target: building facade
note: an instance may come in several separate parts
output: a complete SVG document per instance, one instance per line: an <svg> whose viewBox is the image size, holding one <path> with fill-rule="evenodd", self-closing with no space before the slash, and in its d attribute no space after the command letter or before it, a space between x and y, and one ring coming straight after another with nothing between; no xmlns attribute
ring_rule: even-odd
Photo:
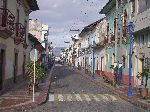
<svg viewBox="0 0 150 112"><path fill-rule="evenodd" d="M105 14L107 23L107 36L109 44L107 45L106 50L106 60L105 73L108 77L113 78L115 78L116 81L124 84L128 84L129 63L129 44L130 46L129 40L129 36L127 31L128 21L131 20L131 1L129 0L111 0L104 6L100 13L103 14ZM132 84L134 84L135 75L136 75L133 70L132 73ZM115 68L117 65L118 69L119 70L115 71L111 67L112 64Z"/></svg>
<svg viewBox="0 0 150 112"><path fill-rule="evenodd" d="M142 68L145 67L146 67L150 68L150 14L150 1L148 0L136 1L138 0L134 0L131 2L131 6L132 10L131 11L132 15L132 19L134 26L134 45L133 52L134 50L133 58L135 65L133 69L136 75L138 75L138 72L142 72ZM139 86L141 84L141 80L136 78L135 77L135 82L136 86ZM148 86L150 89L150 78L148 81Z"/></svg>
<svg viewBox="0 0 150 112"><path fill-rule="evenodd" d="M36 19L37 20L30 19L29 22L29 33L30 33L34 36L40 41L38 42L41 42L42 34L42 24Z"/></svg>
<svg viewBox="0 0 150 112"><path fill-rule="evenodd" d="M23 1L15 0L0 0L0 74L0 91L2 91L12 87L12 85L22 80L25 74L25 69L24 64L25 66L25 61L28 60L28 53L26 53L26 49L28 44L28 34L29 28L28 30L29 18L29 14L33 11L39 10L36 0L28 1L30 0L21 0Z"/></svg>

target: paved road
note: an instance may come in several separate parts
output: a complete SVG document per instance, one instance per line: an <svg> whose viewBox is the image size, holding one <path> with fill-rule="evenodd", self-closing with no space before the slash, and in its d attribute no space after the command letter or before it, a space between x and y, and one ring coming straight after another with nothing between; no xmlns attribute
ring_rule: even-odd
<svg viewBox="0 0 150 112"><path fill-rule="evenodd" d="M99 84L99 85L94 84L94 83L87 79L82 79L82 75L79 73L78 73L72 69L65 66L63 66L56 64L55 68L54 69L52 77L52 81L49 95L49 99L48 102L30 111L31 112L143 112L145 111L141 109L137 107L136 107L129 103L121 99L117 96L113 94L108 90L103 87L103 86Z"/></svg>

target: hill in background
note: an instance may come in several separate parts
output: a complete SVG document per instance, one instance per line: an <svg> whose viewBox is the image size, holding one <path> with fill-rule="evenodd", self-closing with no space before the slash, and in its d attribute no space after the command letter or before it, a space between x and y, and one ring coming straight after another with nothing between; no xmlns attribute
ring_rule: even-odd
<svg viewBox="0 0 150 112"><path fill-rule="evenodd" d="M54 49L53 47L53 52L55 56L55 57L59 57L62 50L60 49L65 49L65 47L55 47Z"/></svg>

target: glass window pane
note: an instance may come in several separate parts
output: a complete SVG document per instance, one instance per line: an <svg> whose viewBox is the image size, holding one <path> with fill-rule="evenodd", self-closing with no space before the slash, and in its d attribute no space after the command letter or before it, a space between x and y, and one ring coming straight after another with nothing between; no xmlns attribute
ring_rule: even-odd
<svg viewBox="0 0 150 112"><path fill-rule="evenodd" d="M150 0L147 0L147 9L149 9L150 7Z"/></svg>
<svg viewBox="0 0 150 112"><path fill-rule="evenodd" d="M140 13L146 10L146 0L139 0L139 13Z"/></svg>

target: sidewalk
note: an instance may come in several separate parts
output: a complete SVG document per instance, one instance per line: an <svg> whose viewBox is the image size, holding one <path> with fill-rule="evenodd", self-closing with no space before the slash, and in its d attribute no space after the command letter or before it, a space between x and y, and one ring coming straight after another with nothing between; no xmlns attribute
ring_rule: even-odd
<svg viewBox="0 0 150 112"><path fill-rule="evenodd" d="M132 104L145 109L150 111L150 95L147 100L144 100L139 97L139 93L137 89L138 88L132 88L133 95L132 97L128 97L127 94L128 86L125 85L121 86L114 87L109 84L104 82L103 78L99 75L95 74L95 80L93 80L91 79L91 75L89 74L83 74L83 70L77 70L77 72L83 75L83 78L86 78L97 84L103 85L104 87L120 97L121 98L131 103L132 103Z"/></svg>
<svg viewBox="0 0 150 112"><path fill-rule="evenodd" d="M22 82L21 85L19 82L19 86L13 89L12 89L9 91L0 96L0 112L3 111L7 111L11 109L21 109L25 110L23 109L29 110L27 109L33 108L41 104L46 101L47 97L47 93L49 88L51 76L54 66L53 66L49 73L45 78L45 83L40 84L40 88L39 89L35 94L35 101L33 104L32 99L32 93L30 96L27 92L27 81Z"/></svg>

